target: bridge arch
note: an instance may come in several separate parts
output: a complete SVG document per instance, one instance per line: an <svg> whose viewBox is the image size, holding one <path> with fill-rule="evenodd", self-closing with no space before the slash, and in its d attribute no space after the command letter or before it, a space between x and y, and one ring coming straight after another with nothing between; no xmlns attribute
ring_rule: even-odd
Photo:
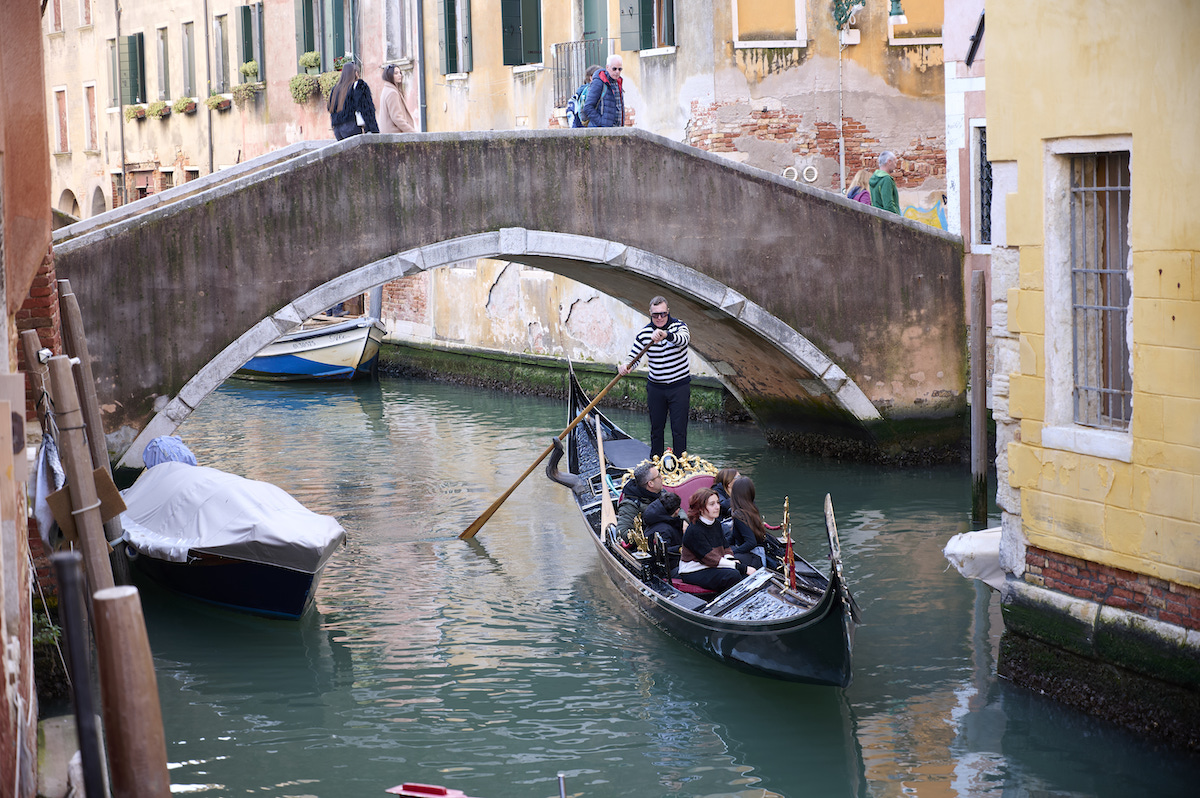
<svg viewBox="0 0 1200 798"><path fill-rule="evenodd" d="M264 346L324 309L395 279L468 260L492 259L523 263L561 274L579 275L583 269L601 273L587 282L602 291L605 274L625 273L642 289L638 295L644 299L657 292L669 297L673 307L701 309L709 320L726 322L718 325L693 321L693 347L703 357L716 365L719 373L729 368L722 349L742 337L755 341L757 348L773 347L786 362L775 362L779 372L794 371L813 395L827 395L836 410L864 424L880 420L880 414L861 389L831 359L801 333L733 289L677 261L621 243L587 236L507 227L495 232L470 235L396 253L352 270L309 291L252 326L209 361L151 419L122 456L121 467L141 468L141 453L152 438L174 432L202 400ZM746 402L735 384L726 384L740 401ZM739 334L729 335L728 326L736 328Z"/></svg>
<svg viewBox="0 0 1200 798"><path fill-rule="evenodd" d="M414 270L481 257L497 257L559 273L641 309L649 296L663 292L692 329L696 347L774 440L853 438L904 450L961 441L966 404L965 331L961 239L937 230L636 129L580 130L361 136L334 143L305 142L66 227L55 236L55 264L79 297L111 455L124 456L154 417L157 429L171 428L238 363L214 358L227 349L243 359L300 320L366 287Z"/></svg>

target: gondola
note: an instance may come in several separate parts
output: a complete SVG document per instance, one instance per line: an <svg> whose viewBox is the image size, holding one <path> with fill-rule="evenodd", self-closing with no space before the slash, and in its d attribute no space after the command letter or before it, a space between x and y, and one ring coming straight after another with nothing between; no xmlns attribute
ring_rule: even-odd
<svg viewBox="0 0 1200 798"><path fill-rule="evenodd" d="M795 557L795 588L786 574L762 568L722 594L698 594L695 588L671 577L666 552L644 543L635 550L627 550L616 541L615 528L601 529L602 488L596 426L603 430L602 446L607 476L618 487L634 466L650 457L649 446L630 436L596 410L568 433L565 449L558 443L545 470L551 480L571 488L602 565L618 590L655 624L681 641L730 666L764 676L812 684L845 687L852 682L852 647L859 613L843 576L839 542L830 497L824 500L830 564L828 578L801 557ZM667 456L658 463L667 489L680 493L684 501L697 486L712 482L696 465L700 458ZM569 368L568 419L575 419L590 401ZM559 470L565 453L568 472Z"/></svg>

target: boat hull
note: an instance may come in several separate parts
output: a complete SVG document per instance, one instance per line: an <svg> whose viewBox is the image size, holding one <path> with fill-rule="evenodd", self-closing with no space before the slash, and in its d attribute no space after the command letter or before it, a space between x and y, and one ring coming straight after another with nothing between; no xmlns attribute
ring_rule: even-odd
<svg viewBox="0 0 1200 798"><path fill-rule="evenodd" d="M558 456L546 470L553 480L571 486L586 529L605 571L617 589L656 626L687 645L732 667L769 677L810 684L845 687L852 681L852 652L858 613L842 574L840 549L830 501L826 499L826 521L830 547L830 572L828 578L797 556L797 589L791 589L781 575L761 570L711 601L675 589L662 566L657 568L652 554L632 555L619 548L600 528L600 467L595 438L596 418L604 431L606 452L615 441L626 450L636 442L596 410L593 418L576 426L567 439L568 475L556 474ZM569 412L573 420L589 402L571 373ZM623 471L606 462L608 477L619 481Z"/></svg>
<svg viewBox="0 0 1200 798"><path fill-rule="evenodd" d="M233 559L201 556L184 563L171 562L136 552L132 557L133 565L143 574L165 588L200 601L238 611L274 618L297 619L311 606L321 577L321 570L313 574Z"/></svg>
<svg viewBox="0 0 1200 798"><path fill-rule="evenodd" d="M303 329L286 334L262 350L232 376L242 379L264 381L324 380L347 380L370 374L375 367L385 329L376 320L369 318L356 318L314 329Z"/></svg>

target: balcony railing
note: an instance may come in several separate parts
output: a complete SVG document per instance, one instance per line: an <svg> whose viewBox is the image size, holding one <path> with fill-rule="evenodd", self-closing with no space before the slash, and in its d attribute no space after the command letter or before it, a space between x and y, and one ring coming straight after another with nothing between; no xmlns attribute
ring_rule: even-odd
<svg viewBox="0 0 1200 798"><path fill-rule="evenodd" d="M594 65L604 65L607 54L607 41L603 39L590 39L586 40L553 44L554 103L556 107L563 107L585 79L585 74L588 67Z"/></svg>

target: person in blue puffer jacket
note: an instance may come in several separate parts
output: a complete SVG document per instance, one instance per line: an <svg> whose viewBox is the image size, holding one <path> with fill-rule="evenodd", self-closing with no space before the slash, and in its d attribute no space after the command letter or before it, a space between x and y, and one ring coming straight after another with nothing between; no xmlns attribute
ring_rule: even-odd
<svg viewBox="0 0 1200 798"><path fill-rule="evenodd" d="M624 126L624 99L622 78L623 64L621 56L615 54L608 57L605 68L596 72L588 89L583 111L583 118L590 127L617 127Z"/></svg>

